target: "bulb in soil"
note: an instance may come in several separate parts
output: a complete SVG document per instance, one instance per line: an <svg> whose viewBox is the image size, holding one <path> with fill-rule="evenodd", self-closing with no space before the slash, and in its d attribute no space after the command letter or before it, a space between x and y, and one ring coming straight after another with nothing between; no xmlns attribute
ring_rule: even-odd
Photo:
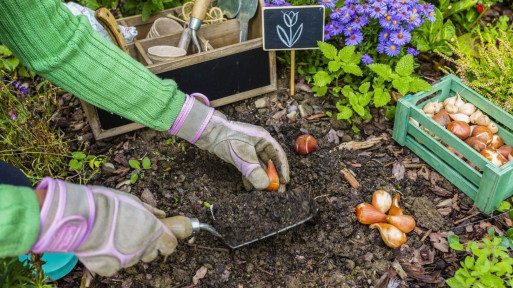
<svg viewBox="0 0 513 288"><path fill-rule="evenodd" d="M380 212L385 213L390 209L392 202L392 198L390 194L384 190L376 190L373 194L372 201L372 205L377 208Z"/></svg>
<svg viewBox="0 0 513 288"><path fill-rule="evenodd" d="M272 161L273 160L268 160L268 165L266 170L266 174L267 174L269 178L270 184L267 188L266 191L274 191L278 189L279 187L279 178L275 167Z"/></svg>
<svg viewBox="0 0 513 288"><path fill-rule="evenodd" d="M400 246L406 242L406 234L403 232L398 228L390 224L384 223L375 223L368 226L372 229L378 229L380 233L381 237L386 245L391 248L396 248Z"/></svg>
<svg viewBox="0 0 513 288"><path fill-rule="evenodd" d="M359 222L363 224L371 224L381 222L385 222L386 220L387 215L381 212L375 207L372 205L368 203L362 203L358 205L357 205L355 209L356 212L356 216Z"/></svg>
<svg viewBox="0 0 513 288"><path fill-rule="evenodd" d="M298 137L295 143L295 150L300 154L305 155L310 153L311 152L316 149L317 145L317 143L314 137L310 135L305 134Z"/></svg>

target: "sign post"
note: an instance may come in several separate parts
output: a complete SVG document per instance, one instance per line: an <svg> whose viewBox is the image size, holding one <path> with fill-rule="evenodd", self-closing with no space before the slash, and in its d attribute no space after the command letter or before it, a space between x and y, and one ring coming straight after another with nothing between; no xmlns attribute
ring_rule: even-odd
<svg viewBox="0 0 513 288"><path fill-rule="evenodd" d="M324 41L324 6L320 5L313 5L309 6L293 6L267 7L263 8L262 35L263 33L263 49L267 51L272 50L291 50L291 77L290 86L291 95L295 94L294 85L295 87L295 50L318 49L317 41Z"/></svg>

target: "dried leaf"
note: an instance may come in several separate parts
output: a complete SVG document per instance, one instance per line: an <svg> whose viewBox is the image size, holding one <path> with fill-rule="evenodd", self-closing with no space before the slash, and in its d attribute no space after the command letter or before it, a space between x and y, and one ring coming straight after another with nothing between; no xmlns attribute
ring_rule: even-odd
<svg viewBox="0 0 513 288"><path fill-rule="evenodd" d="M420 170L419 168L418 174L422 176L423 176L424 179L429 180L430 178L430 170L425 166L423 166Z"/></svg>
<svg viewBox="0 0 513 288"><path fill-rule="evenodd" d="M396 180L402 180L404 177L405 172L405 168L402 162L396 160L393 165L392 173Z"/></svg>
<svg viewBox="0 0 513 288"><path fill-rule="evenodd" d="M193 284L196 285L197 285L200 279L204 278L208 270L205 266L201 266L197 271L194 277L193 278Z"/></svg>
<svg viewBox="0 0 513 288"><path fill-rule="evenodd" d="M146 203L152 206L152 207L156 207L157 206L157 202L153 194L148 188L144 188L142 193L141 196L141 200Z"/></svg>
<svg viewBox="0 0 513 288"><path fill-rule="evenodd" d="M310 93L313 92L311 88L311 87L306 84L305 84L303 79L301 79L297 84L296 82L295 87L298 91L299 90Z"/></svg>
<svg viewBox="0 0 513 288"><path fill-rule="evenodd" d="M416 171L410 170L409 169L406 173L408 178L409 179L415 182L417 179L417 175Z"/></svg>
<svg viewBox="0 0 513 288"><path fill-rule="evenodd" d="M431 242L433 246L433 247L442 252L446 252L445 253L449 252L449 246L446 237L445 233L431 233L429 236Z"/></svg>

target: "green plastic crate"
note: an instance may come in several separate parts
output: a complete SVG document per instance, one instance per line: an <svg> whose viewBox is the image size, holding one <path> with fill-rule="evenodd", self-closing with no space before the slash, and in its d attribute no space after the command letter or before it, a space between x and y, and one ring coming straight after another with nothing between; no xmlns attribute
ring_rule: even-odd
<svg viewBox="0 0 513 288"><path fill-rule="evenodd" d="M423 106L428 102L436 100L442 102L447 98L459 94L467 102L473 103L476 107L491 118L499 127L498 135L502 137L505 144L513 146L513 135L503 127L513 128L513 117L509 114L462 83L460 79L453 75L448 75L435 84L432 91L408 95L400 99L397 104L393 132L393 139L401 145L406 146L473 200L475 205L484 213L491 213L499 206L500 202L513 195L513 160L500 167L495 166L480 154L425 114L422 110ZM482 172L478 171L454 154L438 141L410 121L410 117L440 138L440 140L452 147L479 168Z"/></svg>

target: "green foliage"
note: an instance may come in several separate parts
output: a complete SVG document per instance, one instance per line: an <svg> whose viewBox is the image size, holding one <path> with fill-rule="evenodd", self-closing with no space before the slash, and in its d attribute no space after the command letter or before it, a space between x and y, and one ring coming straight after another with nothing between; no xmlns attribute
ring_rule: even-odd
<svg viewBox="0 0 513 288"><path fill-rule="evenodd" d="M506 32L499 30L499 34L502 35L500 42L492 38L490 33L483 35L478 29L477 38L478 41L456 41L454 45L448 45L457 57L449 57L443 54L440 55L455 66L455 71L449 67L440 67L443 72L455 74L460 77L465 84L509 113L513 113L513 107L511 104L513 93L513 49L508 39L511 37L511 29Z"/></svg>
<svg viewBox="0 0 513 288"><path fill-rule="evenodd" d="M32 183L36 183L44 177L49 176L56 178L63 178L67 176L66 169L68 162L68 158L71 153L68 146L68 141L65 141L63 133L51 126L51 118L58 106L57 97L58 89L47 81L41 81L37 79L31 79L35 86L34 88L29 87L27 95L15 90L8 82L0 81L0 159L18 168L30 179ZM2 77L9 78L4 70L0 70Z"/></svg>
<svg viewBox="0 0 513 288"><path fill-rule="evenodd" d="M137 14L142 14L142 18L143 22L147 20L149 16L153 15L165 9L172 8L183 5L183 3L190 1L184 0L152 0L150 1L132 0L121 1L117 0L79 0L78 2L82 5L94 10L95 10L101 7L107 7L105 8L115 9L119 7L122 12L123 16L129 16Z"/></svg>
<svg viewBox="0 0 513 288"><path fill-rule="evenodd" d="M19 287L36 288L48 288L57 287L46 283L48 279L45 277L37 277L37 275L35 267L31 265L27 265L27 260L20 262L17 257L9 257L5 258L0 258L0 288L15 288Z"/></svg>
<svg viewBox="0 0 513 288"><path fill-rule="evenodd" d="M151 161L148 157L144 157L140 160L134 159L130 159L129 161L129 165L134 171L131 175L130 180L131 184L132 184L136 183L140 176L140 174L142 179L144 176L144 174L143 170L147 170L151 168Z"/></svg>
<svg viewBox="0 0 513 288"><path fill-rule="evenodd" d="M408 54L402 57L395 66L395 70L394 71L390 65L375 63L366 66L372 71L378 75L378 77L374 79L374 90L380 90L384 93L389 91L391 88L395 88L398 92L404 96L408 93L415 93L423 91L430 91L432 88L429 83L419 78L413 76L414 72L414 57ZM388 95L388 99L385 103L385 99L379 98L379 104L385 105L390 100Z"/></svg>
<svg viewBox="0 0 513 288"><path fill-rule="evenodd" d="M76 172L79 176L79 182L82 184L86 184L93 176L99 172L102 164L107 162L107 157L103 156L87 155L81 151L77 151L72 153L72 159L68 162L69 170Z"/></svg>
<svg viewBox="0 0 513 288"><path fill-rule="evenodd" d="M453 277L447 279L446 282L449 287L513 287L513 259L508 253L508 249L513 248L513 227L507 231L506 236L495 235L494 228L489 228L487 238L483 238L481 242L470 241L465 244L460 243L458 235L453 234L448 236L448 242L450 247L457 251L465 251L469 254L464 260L460 262L461 267L456 271Z"/></svg>
<svg viewBox="0 0 513 288"><path fill-rule="evenodd" d="M411 43L416 46L417 50L422 52L431 53L437 51L443 52L447 55L451 55L451 51L447 44L455 35L456 31L451 19L444 21L444 17L438 8L434 8L436 16L436 20L433 22L426 21L419 27L411 32L412 36Z"/></svg>
<svg viewBox="0 0 513 288"><path fill-rule="evenodd" d="M0 70L4 70L7 73L12 74L13 77L34 77L35 73L27 69L24 65L20 64L20 62L5 45L0 45Z"/></svg>

